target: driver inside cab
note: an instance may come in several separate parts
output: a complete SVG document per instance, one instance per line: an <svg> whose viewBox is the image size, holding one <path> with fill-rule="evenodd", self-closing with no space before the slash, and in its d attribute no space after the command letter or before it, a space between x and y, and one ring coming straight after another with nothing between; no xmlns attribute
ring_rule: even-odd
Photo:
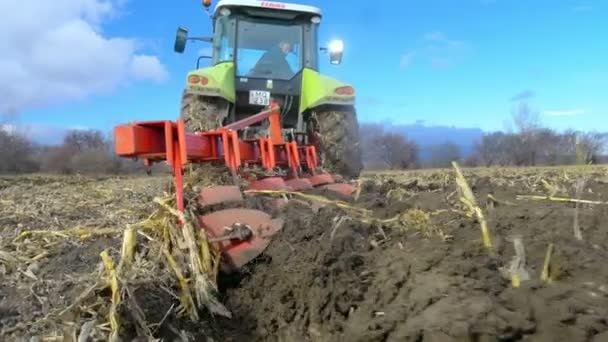
<svg viewBox="0 0 608 342"><path fill-rule="evenodd" d="M287 40L283 40L268 50L260 59L256 64L252 71L252 75L263 77L283 79L290 79L295 75L286 58L293 50L293 44Z"/></svg>

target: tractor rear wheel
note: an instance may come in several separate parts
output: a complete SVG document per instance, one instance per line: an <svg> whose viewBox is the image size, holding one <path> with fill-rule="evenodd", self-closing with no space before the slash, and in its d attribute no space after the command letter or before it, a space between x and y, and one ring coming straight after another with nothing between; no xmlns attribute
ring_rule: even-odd
<svg viewBox="0 0 608 342"><path fill-rule="evenodd" d="M184 119L186 130L193 132L209 131L221 127L226 115L226 110L227 102L220 98L209 97L195 94L192 94L184 92L182 97L181 112L181 118Z"/></svg>
<svg viewBox="0 0 608 342"><path fill-rule="evenodd" d="M187 132L203 132L216 129L223 126L223 122L227 115L228 102L221 98L210 97L184 92L181 105L181 117L184 121ZM224 164L218 163L216 164L202 164L190 165L190 180L195 182L200 185L234 184L234 180Z"/></svg>
<svg viewBox="0 0 608 342"><path fill-rule="evenodd" d="M355 109L334 109L330 108L316 113L316 129L319 135L319 149L321 166L328 171L333 172L348 178L358 178L362 169L361 152L359 144L359 126L357 120Z"/></svg>

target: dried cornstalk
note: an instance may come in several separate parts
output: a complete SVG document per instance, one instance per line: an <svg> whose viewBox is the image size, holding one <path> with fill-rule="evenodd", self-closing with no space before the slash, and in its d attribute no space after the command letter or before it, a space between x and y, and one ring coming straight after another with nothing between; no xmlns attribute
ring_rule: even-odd
<svg viewBox="0 0 608 342"><path fill-rule="evenodd" d="M554 249L554 247L553 243L550 243L547 249L545 257L542 271L541 276L541 280L546 282L550 282L551 280L550 268L551 260Z"/></svg>
<svg viewBox="0 0 608 342"><path fill-rule="evenodd" d="M155 198L154 201L160 205L179 220L182 224L181 229L183 241L188 252L189 267L194 281L193 290L196 298L197 308L204 305L212 314L216 314L228 317L232 317L230 311L222 305L215 295L217 291L215 284L210 278L215 278L215 274L206 273L214 269L206 237L199 240L201 244L200 249L197 245L197 240L193 224L192 213L188 217L183 213L173 208L160 198ZM176 267L172 266L179 280L181 272L178 272L177 264L173 261ZM170 230L170 235L178 230ZM184 308L188 311L188 306ZM171 254L165 253L166 256Z"/></svg>
<svg viewBox="0 0 608 342"><path fill-rule="evenodd" d="M512 285L514 288L518 288L522 281L529 280L529 274L525 268L526 264L526 257L524 245L521 237L513 237L513 243L515 252L515 256L511 262L509 271L511 275Z"/></svg>
<svg viewBox="0 0 608 342"><path fill-rule="evenodd" d="M174 273L179 285L181 293L180 294L180 306L177 310L179 314L187 313L192 321L198 320L198 313L191 294L187 279L183 275L180 269L175 260L167 249L163 249L163 253L167 262L167 263Z"/></svg>
<svg viewBox="0 0 608 342"><path fill-rule="evenodd" d="M575 205L574 215L573 226L574 235L576 239L581 240L583 239L582 234L579 223L579 209L580 203L577 202ZM585 179L581 179L576 182L575 186L576 198L580 198L585 183Z"/></svg>
<svg viewBox="0 0 608 342"><path fill-rule="evenodd" d="M456 182L459 189L461 193L461 202L467 206L471 212L473 212L477 218L480 224L480 229L481 229L483 245L489 249L493 248L486 220L481 209L478 205L471 189L463 175L457 163L456 162L452 162L456 175Z"/></svg>
<svg viewBox="0 0 608 342"><path fill-rule="evenodd" d="M111 289L112 294L111 297L111 307L108 315L110 323L111 330L109 338L109 341L118 341L118 335L120 327L120 322L118 312L118 307L120 304L120 295L118 277L114 264L107 250L105 250L100 254L106 271L106 280L107 284Z"/></svg>
<svg viewBox="0 0 608 342"><path fill-rule="evenodd" d="M136 240L135 239L135 230L129 227L124 231L123 236L123 242L121 252L121 259L118 268L119 272L122 272L123 268L129 268L134 258L134 252Z"/></svg>
<svg viewBox="0 0 608 342"><path fill-rule="evenodd" d="M608 204L608 202L596 201L577 199L557 197L550 197L535 195L517 195L515 199L522 200L545 200L557 202L577 203L584 204L594 204L599 205Z"/></svg>

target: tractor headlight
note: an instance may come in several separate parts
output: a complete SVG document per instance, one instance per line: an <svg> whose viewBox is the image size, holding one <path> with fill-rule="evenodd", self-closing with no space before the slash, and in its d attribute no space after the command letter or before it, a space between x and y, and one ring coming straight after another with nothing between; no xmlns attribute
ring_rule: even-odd
<svg viewBox="0 0 608 342"><path fill-rule="evenodd" d="M339 40L334 40L330 42L329 47L329 52L332 54L338 54L343 53L344 48L344 44L343 41Z"/></svg>
<svg viewBox="0 0 608 342"><path fill-rule="evenodd" d="M344 44L342 40L334 40L329 43L328 50L330 57L330 63L333 64L340 64L342 60L344 47Z"/></svg>

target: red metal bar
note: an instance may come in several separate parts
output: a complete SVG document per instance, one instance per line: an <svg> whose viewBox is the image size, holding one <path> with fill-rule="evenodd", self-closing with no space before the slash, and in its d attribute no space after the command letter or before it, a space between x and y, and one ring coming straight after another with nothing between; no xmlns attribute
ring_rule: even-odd
<svg viewBox="0 0 608 342"><path fill-rule="evenodd" d="M184 208L183 179L183 167L188 163L217 162L224 162L235 179L244 163L261 165L266 169L272 171L279 165L288 168L289 172L287 178L298 178L304 165L313 176L317 167L316 148L312 145L301 146L295 142L284 142L282 138L279 106L274 102L270 108L256 115L212 131L192 134L187 132L183 119L176 122L164 121L138 122L115 127L115 151L119 156L131 158L142 158L147 166L157 161L166 160L173 170L176 190L177 209L182 212ZM270 137L242 141L238 137L238 130L266 119L270 121Z"/></svg>
<svg viewBox="0 0 608 342"><path fill-rule="evenodd" d="M232 130L241 130L252 125L253 124L261 122L269 118L274 112L278 112L279 108L276 104L272 104L270 108L263 111L259 113L246 118L227 125L222 127L223 129Z"/></svg>
<svg viewBox="0 0 608 342"><path fill-rule="evenodd" d="M278 105L274 102L271 107L272 112L269 118L270 124L270 138L273 144L281 144L285 141L283 141L281 125L280 118L280 113Z"/></svg>
<svg viewBox="0 0 608 342"><path fill-rule="evenodd" d="M299 178L300 161L297 144L296 142L285 143L286 155L287 153L288 166L291 172L291 177L295 178Z"/></svg>
<svg viewBox="0 0 608 342"><path fill-rule="evenodd" d="M184 212L184 205L183 182L183 167L179 151L181 148L178 143L174 145L174 154L175 158L172 162L174 175L175 188L176 192L176 204L178 212Z"/></svg>

